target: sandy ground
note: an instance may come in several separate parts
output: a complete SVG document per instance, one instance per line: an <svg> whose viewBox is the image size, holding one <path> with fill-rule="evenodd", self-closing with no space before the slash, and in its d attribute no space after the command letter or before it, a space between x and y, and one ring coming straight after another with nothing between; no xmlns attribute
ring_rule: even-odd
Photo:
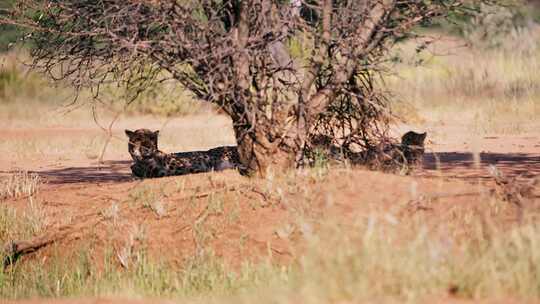
<svg viewBox="0 0 540 304"><path fill-rule="evenodd" d="M346 225L374 213L389 213L400 221L410 213L410 203L418 194L431 195L451 194L440 198L438 204L429 207L434 224L454 216L457 208L474 208L476 202L484 198L483 190L492 183L485 168L494 164L508 176L534 177L540 174L540 131L517 136L492 134L484 136L471 136L465 126L454 125L448 126L433 125L425 127L430 135L423 168L412 176L396 176L356 169L348 170L340 169L330 170L320 179L308 173L301 173L270 183L266 180L249 180L232 171L155 179L141 181L130 177L130 161L123 129L143 127L162 129L161 147L169 152L208 148L235 142L228 121L222 117L206 116L173 120L165 123L159 120L125 120L114 127L110 146L104 156L104 164L98 165L97 160L101 145L90 142L93 154L70 144L90 138L105 138L103 131L96 126L29 126L5 127L0 134L0 177L20 169L38 173L46 182L39 190L38 198L46 215L46 223L41 235L61 235L53 248L71 249L86 243L96 250L95 260L100 258L100 248L111 246L119 251L127 245L129 237L144 229L148 248L153 255L179 264L203 246L208 246L235 266L244 261L270 257L278 263L286 263L298 255L295 234L285 237L277 233L302 212L319 219L337 219ZM146 191L159 193L157 199L167 212L160 216L139 201ZM46 248L22 259L47 259L53 249ZM103 300L77 300L76 303L140 303L137 301ZM26 208L26 198L1 202L19 208ZM206 236L201 236L194 228L196 223L203 226ZM296 201L312 201L309 207L297 205ZM26 303L73 303L73 301L53 301ZM463 303L454 298L440 303ZM109 211L114 205L118 207L113 215ZM34 150L26 154L27 146ZM212 207L217 200L219 207Z"/></svg>

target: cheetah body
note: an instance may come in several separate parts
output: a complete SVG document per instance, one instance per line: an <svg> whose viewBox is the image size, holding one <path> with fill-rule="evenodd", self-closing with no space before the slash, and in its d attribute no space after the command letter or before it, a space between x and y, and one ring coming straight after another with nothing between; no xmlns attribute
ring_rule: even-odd
<svg viewBox="0 0 540 304"><path fill-rule="evenodd" d="M420 166L425 152L424 143L428 133L417 133L413 131L409 131L402 136L401 143L397 143L390 141L384 141L375 146L374 149L368 151L354 152L346 150L344 151L338 146L333 143L330 137L323 135L315 135L311 141L312 147L326 152L326 155L330 160L343 161L343 154L354 164L366 165L370 168L377 170L390 171L398 171L402 173L408 174L416 167Z"/></svg>
<svg viewBox="0 0 540 304"><path fill-rule="evenodd" d="M238 152L236 146L224 146L202 151L198 151L174 153L164 153L158 149L157 142L159 131L153 132L147 129L141 129L134 131L125 130L129 140L128 149L135 163L131 167L133 175L139 177L159 177L189 174L240 168L240 164Z"/></svg>

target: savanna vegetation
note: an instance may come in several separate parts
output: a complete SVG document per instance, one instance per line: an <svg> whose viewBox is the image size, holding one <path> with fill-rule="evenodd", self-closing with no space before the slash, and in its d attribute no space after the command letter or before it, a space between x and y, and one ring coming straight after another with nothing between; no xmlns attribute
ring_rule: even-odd
<svg viewBox="0 0 540 304"><path fill-rule="evenodd" d="M58 183L57 163L70 162L73 155L82 155L86 166L101 157L106 135L42 137L39 132L35 137L6 137L0 144L0 242L48 237L59 231L62 238L45 249L13 261L6 247L1 256L5 266L0 272L0 299L62 298L165 299L181 302L301 303L531 301L540 299L540 228L538 224L538 194L517 204L495 188L491 177L471 174L459 181L440 170L428 177L406 177L356 170L347 163L333 166L324 156L314 155L309 169L245 179L229 172L158 180L85 183L74 178L64 185ZM161 144L169 151L197 149L239 141L240 134L252 139L245 144L247 156L262 140L270 142L284 134L273 107L285 104L294 108L285 114L292 121L292 151L309 146L311 131L330 130L313 127L354 104L346 119L362 127L366 138L359 142L366 148L384 138L398 136L403 127L434 128L428 138L436 142L462 141L467 137L535 135L540 115L540 34L537 1L529 1L528 7L475 5L475 10L433 11L419 6L423 1L403 1L404 8L383 23L391 33L357 64L353 79L332 86L324 110L300 111L299 105L314 106L311 100L340 73L342 54L356 50L345 44L351 27L370 19L364 15L353 16L338 3L329 11L339 22L330 36L341 33L345 40L325 41L323 7L316 6L320 1L308 1L299 24L289 24L290 15L281 15L280 2L268 8L248 7L248 24L262 30L250 33L248 84L246 91L241 65L234 64L236 54L204 49L221 50L231 41L223 38L242 24L237 11L228 15L212 7L192 17L193 7L172 7L172 2L129 1L124 12L122 1L58 1L45 9L40 1L2 1L2 9L15 2L22 4L14 16L1 17L38 26L34 36L8 49L8 44L32 30L2 24L0 82L0 126L9 129L70 127L84 129L95 119L124 123L112 130L118 134L126 124L119 115L134 126L149 121L164 128ZM303 80L292 77L304 69L264 61L285 49L295 64L302 63L318 72L312 86L304 92ZM180 35L190 16L194 25L211 27L211 38L189 46L202 32ZM114 162L127 154L125 139L112 137L107 153ZM43 177L24 165L35 158L40 166L52 166L54 174ZM260 245L251 232L268 224L271 235ZM168 130L163 126L177 117L188 126ZM164 18L163 9L176 9L180 20ZM85 50L97 56L84 67L76 66L88 55ZM467 132L453 134L442 128L457 125ZM471 168L484 168L478 150ZM53 83L45 73L62 76L62 81ZM274 247L282 242L296 244L286 249ZM171 65L170 58L182 58L181 65ZM111 15L103 14L103 4L110 5ZM335 131L341 141L351 133ZM303 158L293 152L290 157L295 163ZM154 27L146 27L145 18L152 18ZM255 171L266 161L258 156ZM94 21L111 27L86 25ZM97 178L98 168L86 177ZM92 19L83 17L92 7ZM189 253L175 256L174 249ZM430 1L438 5L455 1ZM232 247L240 253L226 255ZM181 40L185 49L174 47ZM88 42L95 34L100 40ZM154 59L148 54L157 49ZM191 1L206 4L215 1Z"/></svg>
<svg viewBox="0 0 540 304"><path fill-rule="evenodd" d="M32 67L55 79L68 81L77 89L88 88L95 98L99 98L102 86L113 83L123 88L126 98L131 100L157 83L170 80L203 101L217 105L231 118L241 162L248 174L266 175L271 168L281 170L313 163L309 153L315 139L324 136L346 156L354 160L359 149L366 155L379 154L382 142L388 141L387 132L389 120L387 98L377 81L390 52L398 41L418 36L416 29L446 18L450 21L470 18L470 12L480 9L485 1L452 0L448 1L389 1L376 0L355 2L282 2L262 1L246 2L230 1L144 2L53 2L19 1L4 19L5 23L17 25L28 31L26 39L31 45ZM287 44L303 43L305 51L295 58ZM487 0L486 5L500 5Z"/></svg>

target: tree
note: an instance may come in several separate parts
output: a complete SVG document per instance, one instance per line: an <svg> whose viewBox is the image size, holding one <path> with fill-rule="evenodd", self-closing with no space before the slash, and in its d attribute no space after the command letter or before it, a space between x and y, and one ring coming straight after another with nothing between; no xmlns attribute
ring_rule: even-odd
<svg viewBox="0 0 540 304"><path fill-rule="evenodd" d="M383 61L395 42L410 35L415 27L466 9L468 0L308 0L304 1L266 0L181 0L171 1L133 0L101 0L57 1L19 0L9 16L2 21L25 27L32 33L26 37L32 42L33 66L59 80L69 80L77 88L90 87L97 96L102 85L114 82L129 88L135 96L153 82L173 79L201 100L219 105L232 120L241 161L251 174L257 173L264 175L270 167L285 168L310 163L309 153L317 138L323 136L347 155L352 155L353 151L371 151L385 138L389 115L385 95L378 91L375 80ZM301 40L305 48L301 55L294 56L290 45Z"/></svg>

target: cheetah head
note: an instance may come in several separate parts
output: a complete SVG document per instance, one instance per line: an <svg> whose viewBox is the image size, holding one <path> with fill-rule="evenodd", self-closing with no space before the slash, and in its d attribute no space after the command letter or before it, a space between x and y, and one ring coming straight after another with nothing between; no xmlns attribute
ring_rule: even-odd
<svg viewBox="0 0 540 304"><path fill-rule="evenodd" d="M158 150L157 140L158 140L159 131L153 132L147 129L140 129L133 131L125 130L126 135L127 135L129 140L128 145L128 150L134 161L140 161L152 157Z"/></svg>
<svg viewBox="0 0 540 304"><path fill-rule="evenodd" d="M421 133L417 133L413 131L409 131L402 136L402 140L401 142L402 146L407 147L415 148L423 150L424 146L424 142L427 135L427 132Z"/></svg>

